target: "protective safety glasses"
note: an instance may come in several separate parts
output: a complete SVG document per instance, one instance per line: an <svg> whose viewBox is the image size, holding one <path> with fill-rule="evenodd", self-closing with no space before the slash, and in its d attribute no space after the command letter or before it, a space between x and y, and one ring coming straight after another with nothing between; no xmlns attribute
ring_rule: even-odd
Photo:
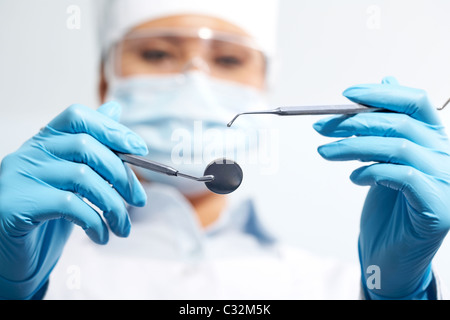
<svg viewBox="0 0 450 320"><path fill-rule="evenodd" d="M206 28L187 29L173 28L158 29L133 31L114 47L111 58L115 76L120 77L127 77L141 75L174 74L187 72L192 69L197 69L205 72L214 77L249 85L255 85L265 78L266 62L264 55L251 38L238 36L229 33L219 32Z"/></svg>

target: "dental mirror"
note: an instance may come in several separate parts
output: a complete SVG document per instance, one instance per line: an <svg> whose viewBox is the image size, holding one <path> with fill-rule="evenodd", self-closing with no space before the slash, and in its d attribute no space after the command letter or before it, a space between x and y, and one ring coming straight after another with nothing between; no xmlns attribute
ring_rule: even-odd
<svg viewBox="0 0 450 320"><path fill-rule="evenodd" d="M115 152L119 158L123 161L142 168L168 175L173 176L181 177L204 183L209 190L217 194L229 194L236 190L241 184L243 177L243 172L239 165L234 161L223 158L213 161L206 167L203 177L195 177L182 173L175 169L169 166L155 162L140 156Z"/></svg>
<svg viewBox="0 0 450 320"><path fill-rule="evenodd" d="M240 185L243 179L243 172L240 166L234 161L223 158L214 161L210 163L207 167L204 172L204 176L214 176L214 180L205 183L206 187L211 191L217 194L227 194L231 193L237 189Z"/></svg>

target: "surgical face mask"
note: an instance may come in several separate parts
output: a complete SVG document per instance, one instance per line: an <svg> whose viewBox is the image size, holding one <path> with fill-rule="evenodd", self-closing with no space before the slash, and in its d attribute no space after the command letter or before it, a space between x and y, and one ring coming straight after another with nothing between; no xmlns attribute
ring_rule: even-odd
<svg viewBox="0 0 450 320"><path fill-rule="evenodd" d="M247 159L258 146L258 131L262 128L261 117L251 117L240 119L233 128L227 128L226 124L239 112L257 110L266 107L265 96L261 91L231 82L216 79L198 71L192 71L184 74L147 76L116 79L111 84L108 99L119 102L123 109L120 121L138 134L146 141L149 151L147 158L173 167L181 172L196 176L202 176L205 168L210 162L223 157L238 161ZM139 168L134 168L140 177L151 182L158 182L174 186L186 196L194 196L207 191L205 184L181 178L169 176Z"/></svg>

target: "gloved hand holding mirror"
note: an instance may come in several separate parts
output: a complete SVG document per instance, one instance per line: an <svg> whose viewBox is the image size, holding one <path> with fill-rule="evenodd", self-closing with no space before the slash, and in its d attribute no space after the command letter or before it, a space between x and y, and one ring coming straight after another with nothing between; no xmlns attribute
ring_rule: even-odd
<svg viewBox="0 0 450 320"><path fill-rule="evenodd" d="M146 155L147 147L144 141L132 131L112 119L111 115L120 112L120 106L114 103L104 105L97 111L81 105L73 105L61 113L16 151L3 159L0 173L0 225L2 229L0 233L0 298L25 299L33 297L45 283L49 275L59 258L72 229L73 223L78 224L95 243L107 244L110 230L119 237L127 237L131 226L125 201L134 206L144 206L146 202L146 195L135 175L111 150L138 155ZM87 203L84 199L88 200L103 212L103 216Z"/></svg>

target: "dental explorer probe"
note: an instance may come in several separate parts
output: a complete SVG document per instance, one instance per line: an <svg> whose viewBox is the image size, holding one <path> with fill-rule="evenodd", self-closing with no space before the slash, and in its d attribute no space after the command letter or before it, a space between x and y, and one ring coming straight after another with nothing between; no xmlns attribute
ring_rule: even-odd
<svg viewBox="0 0 450 320"><path fill-rule="evenodd" d="M314 115L337 114L355 114L359 113L368 112L381 111L386 109L370 107L360 104L353 103L355 104L333 105L305 106L293 106L279 107L275 109L271 110L256 111L246 112L238 114L226 125L230 128L237 118L242 115L255 114L271 114L283 116L308 115Z"/></svg>

